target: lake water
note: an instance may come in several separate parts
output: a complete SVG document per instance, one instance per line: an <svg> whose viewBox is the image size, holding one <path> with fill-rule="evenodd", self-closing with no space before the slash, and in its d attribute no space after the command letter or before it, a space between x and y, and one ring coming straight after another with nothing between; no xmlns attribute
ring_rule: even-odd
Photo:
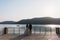
<svg viewBox="0 0 60 40"><path fill-rule="evenodd" d="M12 33L18 34L16 33L23 34L26 28L25 29L26 25L27 24L0 24L0 34L4 33L3 32L3 28L6 27L8 28L8 34L14 34ZM32 24L32 33L36 33L47 32L55 32L55 28L58 27L60 27L60 25L52 25L54 24L48 25L42 25L36 24ZM19 26L18 27L18 25L19 25Z"/></svg>

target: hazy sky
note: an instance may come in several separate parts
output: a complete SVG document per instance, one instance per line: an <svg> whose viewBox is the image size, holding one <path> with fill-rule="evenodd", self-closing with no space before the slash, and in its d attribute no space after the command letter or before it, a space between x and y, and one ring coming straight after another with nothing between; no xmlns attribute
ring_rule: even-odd
<svg viewBox="0 0 60 40"><path fill-rule="evenodd" d="M0 21L8 21L6 20L11 21L9 20L14 21L18 21L22 19L30 18L39 17L56 17L54 18L59 17L60 19L60 0L0 0Z"/></svg>

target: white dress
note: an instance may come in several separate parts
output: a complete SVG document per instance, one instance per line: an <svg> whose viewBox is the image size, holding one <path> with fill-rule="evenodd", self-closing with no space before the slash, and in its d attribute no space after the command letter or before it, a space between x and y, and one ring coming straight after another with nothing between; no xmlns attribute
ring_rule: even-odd
<svg viewBox="0 0 60 40"><path fill-rule="evenodd" d="M30 33L29 27L28 29L27 27L24 33L24 34L29 35Z"/></svg>

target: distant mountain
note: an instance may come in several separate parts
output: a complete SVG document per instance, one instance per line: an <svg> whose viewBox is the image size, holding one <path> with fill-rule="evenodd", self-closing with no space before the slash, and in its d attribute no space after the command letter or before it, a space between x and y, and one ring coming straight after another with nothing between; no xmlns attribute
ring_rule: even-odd
<svg viewBox="0 0 60 40"><path fill-rule="evenodd" d="M41 18L36 18L28 19L24 19L17 22L13 21L6 21L0 22L0 24L60 24L60 18L56 18L48 17L39 17Z"/></svg>
<svg viewBox="0 0 60 40"><path fill-rule="evenodd" d="M0 24L15 24L17 22L11 21L2 21L4 22L0 22Z"/></svg>
<svg viewBox="0 0 60 40"><path fill-rule="evenodd" d="M46 17L39 17L41 18L36 18L28 19L24 19L17 22L15 23L20 24L29 24L27 23L32 24L60 24L60 18L56 18Z"/></svg>

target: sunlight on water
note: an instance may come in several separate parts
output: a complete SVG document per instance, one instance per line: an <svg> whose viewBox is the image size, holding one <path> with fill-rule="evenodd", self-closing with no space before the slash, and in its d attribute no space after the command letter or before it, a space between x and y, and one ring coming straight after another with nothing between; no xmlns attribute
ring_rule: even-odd
<svg viewBox="0 0 60 40"><path fill-rule="evenodd" d="M60 27L60 25L46 25L52 28L59 27Z"/></svg>
<svg viewBox="0 0 60 40"><path fill-rule="evenodd" d="M60 25L41 25L37 24L39 25L33 24L32 25L32 33L38 33L36 34L46 32L52 32L50 31L55 32L55 28L58 27L60 27ZM2 31L4 27L8 27L8 33L19 33L20 32L20 34L23 34L26 28L26 25L20 25L22 24L16 25L18 24L12 24L14 25L9 24L5 25L7 24L3 24L1 25L0 23L0 31ZM20 28L20 31L19 30ZM14 32L14 30L15 30L15 31Z"/></svg>

